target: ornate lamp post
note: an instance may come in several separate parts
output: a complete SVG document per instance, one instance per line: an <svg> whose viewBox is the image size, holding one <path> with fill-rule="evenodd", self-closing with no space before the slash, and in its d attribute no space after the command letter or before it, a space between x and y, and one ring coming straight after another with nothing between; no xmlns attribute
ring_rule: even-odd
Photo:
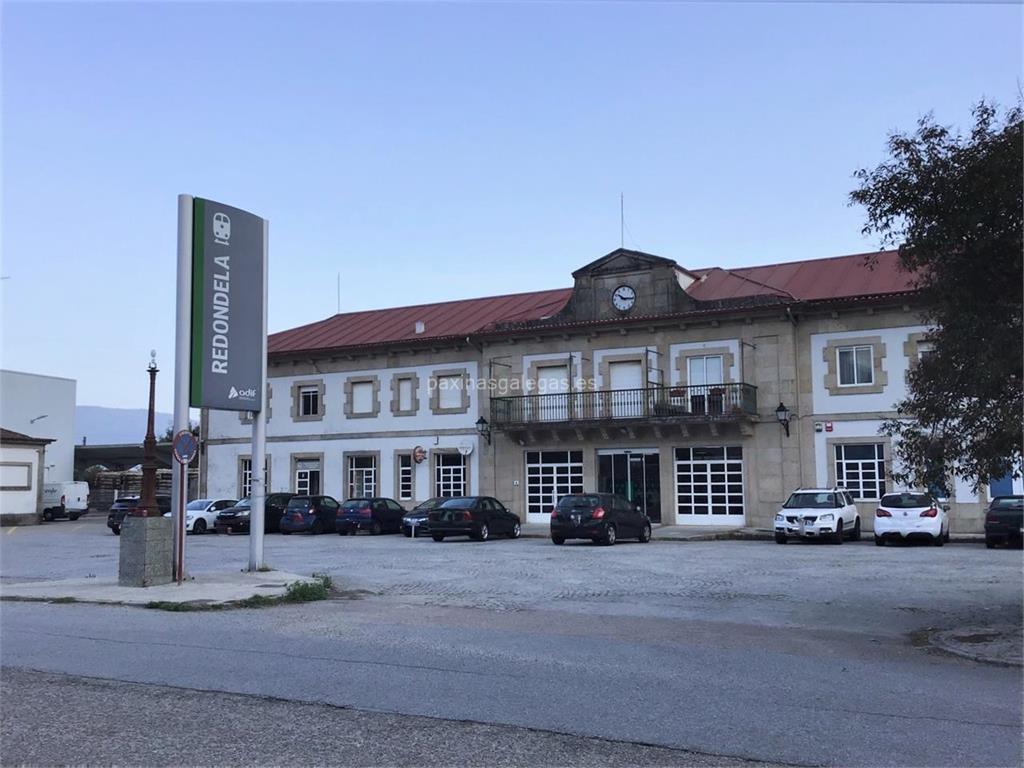
<svg viewBox="0 0 1024 768"><path fill-rule="evenodd" d="M156 500L156 439L154 430L155 412L155 381L158 370L155 358L155 349L151 353L151 360L147 369L150 379L147 432L144 441L144 455L140 501L133 511L133 515L139 517L158 517L162 514L159 509Z"/></svg>

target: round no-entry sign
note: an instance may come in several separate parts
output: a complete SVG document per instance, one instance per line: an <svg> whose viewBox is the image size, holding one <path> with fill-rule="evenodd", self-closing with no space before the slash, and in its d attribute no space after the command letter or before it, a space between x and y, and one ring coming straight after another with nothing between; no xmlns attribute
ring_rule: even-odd
<svg viewBox="0 0 1024 768"><path fill-rule="evenodd" d="M197 453L198 447L198 442L195 436L189 430L182 430L177 433L173 440L172 446L174 458L182 465L186 465L190 463Z"/></svg>

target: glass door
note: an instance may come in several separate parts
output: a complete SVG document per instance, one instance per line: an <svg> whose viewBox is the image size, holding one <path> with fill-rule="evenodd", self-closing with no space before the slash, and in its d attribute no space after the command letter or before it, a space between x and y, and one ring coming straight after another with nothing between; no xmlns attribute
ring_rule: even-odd
<svg viewBox="0 0 1024 768"><path fill-rule="evenodd" d="M661 516L659 455L657 450L611 450L598 452L598 491L605 493L613 493L638 504L653 522L661 522Z"/></svg>

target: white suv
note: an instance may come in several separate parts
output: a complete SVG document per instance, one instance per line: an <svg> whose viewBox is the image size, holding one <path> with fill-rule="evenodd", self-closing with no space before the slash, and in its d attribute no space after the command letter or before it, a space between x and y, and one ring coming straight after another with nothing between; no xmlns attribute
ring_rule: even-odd
<svg viewBox="0 0 1024 768"><path fill-rule="evenodd" d="M859 515L851 494L842 488L836 487L830 489L816 488L800 488L794 491L775 517L775 542L784 545L789 537L806 538L811 539L826 538L840 545L846 537L856 542L860 538L861 526Z"/></svg>

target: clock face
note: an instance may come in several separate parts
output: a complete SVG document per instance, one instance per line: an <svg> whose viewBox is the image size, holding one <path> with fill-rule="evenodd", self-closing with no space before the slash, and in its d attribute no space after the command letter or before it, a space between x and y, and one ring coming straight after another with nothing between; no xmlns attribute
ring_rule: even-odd
<svg viewBox="0 0 1024 768"><path fill-rule="evenodd" d="M615 308L620 311L627 311L632 308L635 303L636 297L635 291L631 286L625 285L621 285L614 290L612 294L612 303Z"/></svg>

